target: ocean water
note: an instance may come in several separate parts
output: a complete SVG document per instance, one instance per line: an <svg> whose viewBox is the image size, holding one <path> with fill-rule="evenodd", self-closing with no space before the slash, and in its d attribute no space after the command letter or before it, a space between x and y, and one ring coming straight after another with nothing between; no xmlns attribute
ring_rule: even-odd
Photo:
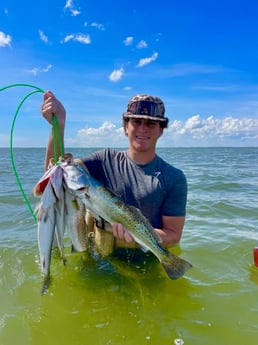
<svg viewBox="0 0 258 345"><path fill-rule="evenodd" d="M1 149L0 187L0 345L18 344L23 345L59 344L134 345L144 344L155 345L208 345L256 345L258 341L258 268L254 267L253 248L258 245L258 148L170 148L158 150L159 155L185 172L189 187L186 224L180 245L170 250L193 264L193 268L182 278L175 281L168 279L161 266L151 259L141 260L136 257L132 260L104 259L95 261L86 254L71 254L70 243L66 240L67 265L63 266L58 258L54 257L51 264L52 282L46 295L40 295L41 281L37 243L37 226L22 195L14 175L8 149ZM42 175L44 154L44 149L14 149L15 166L32 209L38 200L32 196L32 187ZM71 149L75 156L80 156L93 150Z"/></svg>

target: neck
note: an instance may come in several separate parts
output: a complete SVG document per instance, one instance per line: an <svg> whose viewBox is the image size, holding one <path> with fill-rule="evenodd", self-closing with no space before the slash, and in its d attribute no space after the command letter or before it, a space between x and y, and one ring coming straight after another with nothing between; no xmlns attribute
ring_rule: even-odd
<svg viewBox="0 0 258 345"><path fill-rule="evenodd" d="M140 164L146 164L150 162L154 159L156 155L155 151L141 152L134 150L131 148L128 149L128 154L131 159Z"/></svg>

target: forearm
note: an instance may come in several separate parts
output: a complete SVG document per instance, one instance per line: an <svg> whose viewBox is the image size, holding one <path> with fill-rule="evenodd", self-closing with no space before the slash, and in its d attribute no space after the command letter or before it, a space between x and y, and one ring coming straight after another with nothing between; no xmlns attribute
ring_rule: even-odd
<svg viewBox="0 0 258 345"><path fill-rule="evenodd" d="M45 157L44 167L45 171L48 169L50 159L53 158L54 158L55 153L56 154L58 158L64 150L64 132L65 126L63 125L61 126L60 127L60 134L61 138L58 137L58 140L54 143L53 130L50 131L49 141L48 142L46 150ZM55 145L56 148L56 153L55 151L54 149L54 145Z"/></svg>
<svg viewBox="0 0 258 345"><path fill-rule="evenodd" d="M53 136L53 130L51 130L45 156L45 161L44 165L46 171L49 165L49 160L56 157L53 156L56 154L58 158L63 151L64 153L64 134L66 117L66 113L65 109L62 104L54 95L51 91L47 91L43 97L43 102L41 108L41 112L44 118L52 125L53 115L54 114L58 123L59 128L55 128L55 136ZM53 141L55 137L56 142ZM58 132L60 128L60 133Z"/></svg>
<svg viewBox="0 0 258 345"><path fill-rule="evenodd" d="M179 227L175 230L176 229L159 229L155 228L154 231L157 236L156 236L161 242L160 244L164 247L170 247L179 243L181 238L183 228ZM131 244L131 246L135 242L133 238L128 230L124 228L122 224L121 224L116 223L112 225L113 231L114 236L120 241L120 243L124 242L125 246L127 246L127 244Z"/></svg>
<svg viewBox="0 0 258 345"><path fill-rule="evenodd" d="M161 241L161 245L164 247L170 247L179 243L180 241L182 232L179 233L170 229L169 230L163 229L155 229L154 228L155 232L160 239Z"/></svg>
<svg viewBox="0 0 258 345"><path fill-rule="evenodd" d="M177 217L173 217L163 216L162 218L163 224L163 228L161 229L155 229L155 231L159 237L160 237L162 246L166 247L170 247L179 243L181 239L182 234L185 222L185 217L181 217L181 216Z"/></svg>

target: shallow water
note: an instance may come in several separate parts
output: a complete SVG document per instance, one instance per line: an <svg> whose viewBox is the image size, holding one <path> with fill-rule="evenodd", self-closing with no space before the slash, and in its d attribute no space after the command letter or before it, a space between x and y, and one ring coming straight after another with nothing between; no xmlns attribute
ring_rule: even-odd
<svg viewBox="0 0 258 345"><path fill-rule="evenodd" d="M181 279L174 281L169 280L160 265L151 256L143 259L137 255L120 260L116 258L96 261L86 255L70 253L70 241L66 241L67 266L63 266L58 258L54 257L51 265L52 281L48 294L40 296L41 281L38 259L36 224L24 201L12 170L8 149L0 149L2 161L0 175L0 345L15 344L75 344L90 343L104 345L126 344L130 345L147 344L188 344L195 345L258 344L258 269L253 264L253 247L258 244L258 148L172 148L159 150L159 154L171 163L184 170L188 180L189 188L187 219L180 247L173 248L173 252L191 262L194 267ZM23 186L33 209L38 200L31 196L32 187L42 174L44 149L15 149L14 154L15 164ZM73 150L73 154L79 156L90 150ZM33 162L29 167L27 162Z"/></svg>

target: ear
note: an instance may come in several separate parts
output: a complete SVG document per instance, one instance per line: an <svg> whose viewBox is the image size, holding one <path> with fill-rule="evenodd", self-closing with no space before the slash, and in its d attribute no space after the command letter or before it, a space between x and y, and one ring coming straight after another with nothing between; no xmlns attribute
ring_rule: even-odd
<svg viewBox="0 0 258 345"><path fill-rule="evenodd" d="M160 138L163 133L163 128L160 128L160 132L159 136Z"/></svg>
<svg viewBox="0 0 258 345"><path fill-rule="evenodd" d="M128 122L124 122L124 131L126 136L128 136Z"/></svg>

